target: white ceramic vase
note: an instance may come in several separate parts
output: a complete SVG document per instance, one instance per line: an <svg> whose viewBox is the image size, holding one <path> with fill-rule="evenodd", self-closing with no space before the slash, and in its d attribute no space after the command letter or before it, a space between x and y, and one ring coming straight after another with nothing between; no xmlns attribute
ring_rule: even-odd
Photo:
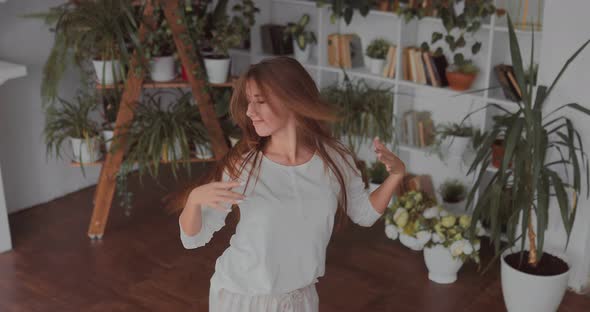
<svg viewBox="0 0 590 312"><path fill-rule="evenodd" d="M563 274L551 276L541 276L528 274L515 269L505 262L505 257L515 251L508 250L502 254L501 261L501 276L502 290L505 303L508 312L553 312L557 311L566 291L569 274L569 270ZM561 259L568 263L561 255Z"/></svg>
<svg viewBox="0 0 590 312"><path fill-rule="evenodd" d="M424 260L429 272L427 277L432 281L441 284L449 284L455 282L457 279L457 274L464 262L458 257L453 260L450 250L442 245L435 245L432 247L428 247L424 248Z"/></svg>
<svg viewBox="0 0 590 312"><path fill-rule="evenodd" d="M99 137L93 137L88 140L76 138L70 138L71 145L73 154L73 161L83 163L89 163L98 161L100 158L100 142Z"/></svg>
<svg viewBox="0 0 590 312"><path fill-rule="evenodd" d="M204 59L207 75L210 83L223 83L227 82L228 78L230 62L230 58L218 59L205 57Z"/></svg>
<svg viewBox="0 0 590 312"><path fill-rule="evenodd" d="M164 56L162 57L155 57L151 59L150 65L151 69L150 74L151 80L157 82L165 82L173 80L176 78L174 56Z"/></svg>
<svg viewBox="0 0 590 312"><path fill-rule="evenodd" d="M369 56L369 69L372 74L379 75L381 76L382 75L385 64L385 60L384 59L380 59L370 58Z"/></svg>
<svg viewBox="0 0 590 312"><path fill-rule="evenodd" d="M461 215L466 213L465 209L466 199L463 199L462 201L455 203L450 203L443 200L443 206L445 210L455 215Z"/></svg>
<svg viewBox="0 0 590 312"><path fill-rule="evenodd" d="M304 49L301 49L297 43L298 42L294 39L293 38L294 55L296 60L303 64L304 64L308 63L310 58L311 52L311 44L307 43Z"/></svg>
<svg viewBox="0 0 590 312"><path fill-rule="evenodd" d="M93 60L93 65L95 70L97 81L98 83L108 85L113 84L122 80L123 78L123 74L121 68L120 62L117 60L104 61L100 60Z"/></svg>
<svg viewBox="0 0 590 312"><path fill-rule="evenodd" d="M462 156L466 151L471 141L471 137L465 137L453 136L447 139L448 152L450 155L457 156Z"/></svg>

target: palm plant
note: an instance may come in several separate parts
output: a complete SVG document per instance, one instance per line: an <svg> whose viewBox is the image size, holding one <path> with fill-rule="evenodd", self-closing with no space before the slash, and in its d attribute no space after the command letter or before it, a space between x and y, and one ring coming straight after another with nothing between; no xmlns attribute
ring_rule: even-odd
<svg viewBox="0 0 590 312"><path fill-rule="evenodd" d="M394 136L393 121L393 102L392 98L391 87L385 88L377 88L371 87L362 79L352 82L345 72L345 78L342 86L335 84L322 89L321 93L323 99L334 105L340 110L341 120L334 124L333 130L335 135L342 138L346 137L349 148L357 153L362 143L377 136L384 142L389 143L393 143Z"/></svg>
<svg viewBox="0 0 590 312"><path fill-rule="evenodd" d="M59 84L69 64L73 63L82 69L83 74L89 74L84 70L88 60L118 60L123 67L129 64L131 58L129 52L130 46L140 47L137 35L138 26L137 11L129 0L97 0L95 1L84 1L68 2L52 8L48 12L25 15L27 17L43 19L55 34L55 40L49 56L44 66L41 92L44 104L52 102L57 98ZM125 78L121 73L116 73L122 76L118 78Z"/></svg>
<svg viewBox="0 0 590 312"><path fill-rule="evenodd" d="M482 185L483 191L475 206L473 213L473 221L489 221L491 228L491 237L498 256L500 252L502 205L509 201L508 213L507 234L510 244L519 240L523 251L527 237L529 243L528 262L530 266L535 267L543 255L544 234L548 226L550 197L556 197L568 240L574 223L582 182L581 165L586 167L586 182L588 182L588 159L582 145L581 137L570 119L565 116L555 116L564 109L571 109L584 115L590 115L590 110L576 103L563 105L548 113L544 109L545 103L558 81L569 65L590 42L586 41L567 61L549 87L539 86L533 95L533 85L526 80L521 52L512 22L508 16L508 21L511 56L517 82L523 93L521 102L516 103L513 112L496 104L488 104L485 108L492 106L503 111L502 115L495 119L492 129L483 135L481 144L477 147L477 154L469 169L469 174L481 166L475 185L468 196L468 207L474 202L476 190ZM505 151L501 166L487 185L480 184L491 161L491 146L498 136L505 136ZM559 159L554 161L547 159L548 152L555 152ZM558 166L563 168L566 175L565 179L557 172ZM515 237L520 218L520 235ZM534 59L533 50L531 46L531 65ZM532 223L536 215L536 229ZM568 157L564 157L563 151L569 153ZM471 234L476 229L472 226ZM569 192L573 194L570 201Z"/></svg>

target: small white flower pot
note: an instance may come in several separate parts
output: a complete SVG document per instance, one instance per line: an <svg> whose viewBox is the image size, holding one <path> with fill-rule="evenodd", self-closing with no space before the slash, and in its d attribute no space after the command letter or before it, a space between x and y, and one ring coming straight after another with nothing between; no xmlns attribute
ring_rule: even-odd
<svg viewBox="0 0 590 312"><path fill-rule="evenodd" d="M378 75L382 75L385 64L385 59L380 59L370 58L369 56L369 69L372 74Z"/></svg>
<svg viewBox="0 0 590 312"><path fill-rule="evenodd" d="M445 210L455 215L461 215L466 213L465 208L466 203L466 199L456 203L450 203L443 200L443 206Z"/></svg>
<svg viewBox="0 0 590 312"><path fill-rule="evenodd" d="M114 135L114 131L112 130L103 130L102 133L105 144L106 150L108 153L110 150L110 149Z"/></svg>
<svg viewBox="0 0 590 312"><path fill-rule="evenodd" d="M463 265L463 261L458 257L453 259L450 250L442 245L435 245L432 247L428 247L424 248L424 260L429 272L427 277L432 281L441 284L449 284L455 282L457 279L457 273Z"/></svg>
<svg viewBox="0 0 590 312"><path fill-rule="evenodd" d="M402 244L410 249L415 251L419 251L423 249L424 246L414 237L408 235L403 233L399 233L399 239Z"/></svg>
<svg viewBox="0 0 590 312"><path fill-rule="evenodd" d="M99 137L93 137L88 140L76 138L70 138L72 148L73 156L73 161L83 163L89 163L98 161L100 158L100 142Z"/></svg>
<svg viewBox="0 0 590 312"><path fill-rule="evenodd" d="M311 44L307 43L304 49L301 49L295 39L293 39L294 55L296 60L303 64L304 64L308 63L310 58L311 52Z"/></svg>
<svg viewBox="0 0 590 312"><path fill-rule="evenodd" d="M466 151L471 141L471 137L465 137L453 136L447 139L448 152L450 155L457 156L462 156Z"/></svg>
<svg viewBox="0 0 590 312"><path fill-rule="evenodd" d="M150 65L151 69L150 74L151 80L157 82L165 82L173 80L176 78L174 56L165 56L163 57L155 57L151 59Z"/></svg>
<svg viewBox="0 0 590 312"><path fill-rule="evenodd" d="M108 85L113 84L122 80L124 73L122 72L120 62L117 60L104 61L100 60L93 60L93 65L95 70L97 81L98 83Z"/></svg>
<svg viewBox="0 0 590 312"><path fill-rule="evenodd" d="M205 57L204 60L206 70L208 78L210 83L225 83L228 79L229 70L230 64L230 58L218 59Z"/></svg>
<svg viewBox="0 0 590 312"><path fill-rule="evenodd" d="M204 144L195 144L195 156L198 158L202 159L206 159L213 158L213 155L210 143L206 143Z"/></svg>
<svg viewBox="0 0 590 312"><path fill-rule="evenodd" d="M502 290L505 303L508 312L553 312L557 311L566 291L569 274L569 270L563 274L551 276L540 276L528 274L515 269L505 262L504 257L515 251L508 250L502 254L501 261L501 278ZM566 259L560 255L559 257L567 263Z"/></svg>
<svg viewBox="0 0 590 312"><path fill-rule="evenodd" d="M229 138L231 146L233 147L239 142L239 138L235 138L230 136Z"/></svg>

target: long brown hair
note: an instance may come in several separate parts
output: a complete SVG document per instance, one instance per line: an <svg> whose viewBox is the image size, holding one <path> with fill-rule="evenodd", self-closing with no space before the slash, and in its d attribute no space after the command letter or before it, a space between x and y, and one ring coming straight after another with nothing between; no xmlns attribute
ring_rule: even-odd
<svg viewBox="0 0 590 312"><path fill-rule="evenodd" d="M272 106L281 105L293 114L296 122L298 140L307 147L315 150L329 170L333 172L340 185L340 194L336 216L336 231L346 223L346 217L347 197L344 177L342 171L329 153L328 148L334 151L343 159L345 163L353 168L354 164L347 161L346 155L350 155L356 161L354 155L336 138L332 135L330 123L338 120L338 113L334 107L320 98L320 93L314 81L302 65L293 58L282 56L266 59L256 64L250 65L249 69L240 77L235 85L230 104L230 114L232 119L241 130L242 136L238 143L203 176L180 197L183 204L171 208L175 210L182 210L187 197L190 192L194 187L208 182L221 180L224 169L232 179L240 177L244 169L249 165L248 176L246 183L250 183L250 179L254 173L258 174L260 168L261 154L270 138L258 136L251 121L246 115L248 104L246 93L246 86L249 81L255 82L261 90L263 97L268 101L270 93L279 103L268 102Z"/></svg>

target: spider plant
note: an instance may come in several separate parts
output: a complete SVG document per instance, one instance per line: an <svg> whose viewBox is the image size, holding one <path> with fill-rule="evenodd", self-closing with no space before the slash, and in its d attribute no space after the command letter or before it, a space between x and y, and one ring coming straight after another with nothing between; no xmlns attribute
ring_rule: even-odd
<svg viewBox="0 0 590 312"><path fill-rule="evenodd" d="M335 135L342 138L346 138L349 148L355 152L358 152L360 145L377 136L384 142L393 143L394 136L393 121L393 104L391 87L384 88L380 87L375 88L368 85L363 79L351 81L345 73L345 77L343 85L335 84L324 88L321 92L323 99L334 105L340 110L341 120L334 124L333 130Z"/></svg>
<svg viewBox="0 0 590 312"><path fill-rule="evenodd" d="M512 22L508 16L509 37L511 57L517 82L523 93L522 100L516 103L512 110L493 104L486 105L484 109L491 106L502 111L502 115L496 118L492 128L483 136L468 174L480 167L475 184L468 196L468 208L474 201L477 188L483 187L480 197L475 204L472 225L478 221L489 221L491 225L490 236L495 246L496 254L500 256L501 224L501 205L509 200L509 217L507 227L507 234L510 244L520 240L520 250L524 251L527 238L529 243L528 256L528 265L535 267L543 255L544 235L549 223L550 198L556 197L568 240L575 220L579 195L582 187L582 167L586 166L586 182L588 182L588 158L582 145L581 137L574 124L567 116L558 114L563 110L570 109L584 116L590 115L590 110L576 103L563 105L549 112L544 107L548 98L559 80L573 60L586 48L590 41L586 41L566 62L549 87L540 84L533 95L533 85L526 78L520 48ZM486 185L481 184L491 160L492 145L498 136L505 136L505 151L501 166ZM534 60L534 32L531 47L531 67ZM547 159L551 151L557 160ZM563 168L565 176L557 171ZM536 228L532 223L536 218ZM590 185L586 195L590 193ZM476 229L472 226L472 233Z"/></svg>
<svg viewBox="0 0 590 312"><path fill-rule="evenodd" d="M197 108L191 103L192 93L181 93L177 100L167 107L162 106L163 97L178 94L162 91L148 96L147 101L138 106L134 120L127 133L126 152L126 162L137 163L139 167L140 178L147 172L153 177L158 177L160 161L171 163L173 175L177 178L177 170L180 165L184 165L189 175L191 154L189 146L194 142L201 143L208 142L206 131Z"/></svg>
<svg viewBox="0 0 590 312"><path fill-rule="evenodd" d="M84 73L84 78L90 80L89 73L86 69L89 60L118 60L121 68L129 64L131 57L129 51L130 46L139 47L139 41L137 37L138 24L137 12L130 0L96 0L94 1L85 1L67 2L58 6L50 8L48 12L29 14L23 17L43 19L55 34L55 40L49 56L43 69L43 77L41 89L42 98L44 104L52 102L57 98L59 83L62 79L70 63L75 64ZM124 79L124 75L118 71L116 65L111 65L115 74ZM103 67L103 73L107 69Z"/></svg>

